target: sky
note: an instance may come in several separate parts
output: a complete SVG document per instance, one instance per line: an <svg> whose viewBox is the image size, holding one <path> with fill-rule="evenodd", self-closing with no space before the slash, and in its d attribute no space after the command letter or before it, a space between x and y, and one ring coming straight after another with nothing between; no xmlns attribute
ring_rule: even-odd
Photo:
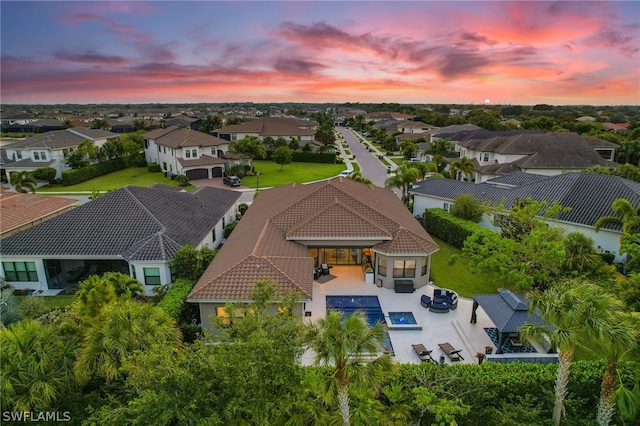
<svg viewBox="0 0 640 426"><path fill-rule="evenodd" d="M5 1L0 1L0 103L5 104L105 103L330 102L451 103L467 104L640 105L640 2L636 1L494 1L407 1L317 1L163 1L141 2L107 1Z"/></svg>

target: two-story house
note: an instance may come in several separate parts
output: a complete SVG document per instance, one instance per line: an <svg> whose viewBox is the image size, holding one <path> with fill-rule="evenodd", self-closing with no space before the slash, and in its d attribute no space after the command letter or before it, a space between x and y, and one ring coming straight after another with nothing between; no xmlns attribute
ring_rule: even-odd
<svg viewBox="0 0 640 426"><path fill-rule="evenodd" d="M159 164L164 172L175 175L184 174L191 179L207 179L223 176L226 169L241 162L250 162L250 158L240 158L229 153L229 141L193 129L172 126L167 128L154 130L143 134L145 155L147 162Z"/></svg>
<svg viewBox="0 0 640 426"><path fill-rule="evenodd" d="M213 132L218 136L229 141L235 141L240 140L247 136L254 136L262 140L267 137L277 139L281 137L287 139L296 138L301 146L314 142L316 122L300 120L292 118L272 117L265 117L236 125L226 126Z"/></svg>
<svg viewBox="0 0 640 426"><path fill-rule="evenodd" d="M64 160L65 153L75 148L86 140L90 141L98 148L108 141L119 139L119 134L106 131L81 127L70 128L70 129L46 132L11 144L6 147L7 162L3 169L9 174L15 171L33 171L38 168L49 167L56 169L57 173L56 178L61 178L62 172L69 169Z"/></svg>

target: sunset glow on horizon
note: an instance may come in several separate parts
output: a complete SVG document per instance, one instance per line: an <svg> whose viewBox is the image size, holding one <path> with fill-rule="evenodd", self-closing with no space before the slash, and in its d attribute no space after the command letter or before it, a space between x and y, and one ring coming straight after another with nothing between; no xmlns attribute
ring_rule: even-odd
<svg viewBox="0 0 640 426"><path fill-rule="evenodd" d="M332 102L458 103L463 104L546 104L640 105L640 1L500 2L473 1L421 2L258 1L132 2L109 1L75 2L1 1L1 104L108 103Z"/></svg>

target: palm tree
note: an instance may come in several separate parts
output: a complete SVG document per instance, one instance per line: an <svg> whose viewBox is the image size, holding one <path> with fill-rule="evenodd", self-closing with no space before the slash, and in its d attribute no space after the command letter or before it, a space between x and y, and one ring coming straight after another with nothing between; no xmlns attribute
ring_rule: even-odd
<svg viewBox="0 0 640 426"><path fill-rule="evenodd" d="M579 274L583 274L588 272L595 271L603 262L601 257L594 251L594 240L580 232L574 232L567 235L563 241L566 255L563 267L568 273L574 271Z"/></svg>
<svg viewBox="0 0 640 426"><path fill-rule="evenodd" d="M124 299L128 299L134 296L139 296L144 295L145 291L143 285L136 279L126 274L115 272L107 272L101 276L101 280L110 282L113 286L117 297Z"/></svg>
<svg viewBox="0 0 640 426"><path fill-rule="evenodd" d="M360 171L357 171L350 175L348 178L355 181L362 183L366 185L371 185L372 181L369 179L364 177Z"/></svg>
<svg viewBox="0 0 640 426"><path fill-rule="evenodd" d="M419 173L417 169L408 167L406 164L401 164L396 170L396 174L385 181L385 188L399 188L402 192L402 200L407 206L410 198L408 193L411 186L417 182Z"/></svg>
<svg viewBox="0 0 640 426"><path fill-rule="evenodd" d="M229 151L234 154L242 155L246 155L254 159L262 159L266 158L266 151L259 138L255 136L246 136L238 141L231 143L229 147Z"/></svg>
<svg viewBox="0 0 640 426"><path fill-rule="evenodd" d="M14 288L4 288L0 290L0 329L7 327L8 325L21 319L21 312L18 300L14 294Z"/></svg>
<svg viewBox="0 0 640 426"><path fill-rule="evenodd" d="M20 171L11 173L10 178L10 184L15 187L15 191L21 193L26 193L28 192L35 193L36 191L37 182L29 172L25 171Z"/></svg>
<svg viewBox="0 0 640 426"><path fill-rule="evenodd" d="M598 404L597 421L600 426L608 426L615 410L615 392L619 385L617 369L618 364L628 352L632 351L637 345L638 331L633 323L620 314L618 321L615 322L607 329L605 334L596 337L597 345L600 354L605 356L607 363L604 375L601 384L600 399Z"/></svg>
<svg viewBox="0 0 640 426"><path fill-rule="evenodd" d="M43 324L30 319L15 324L7 329L0 331L0 352L3 363L0 378L0 392L3 396L3 407L7 406L14 411L42 411L52 408L53 404L74 384L73 375L74 355L77 349L77 341L75 337L62 332L60 326L52 324Z"/></svg>
<svg viewBox="0 0 640 426"><path fill-rule="evenodd" d="M459 171L461 180L471 177L474 170L474 166L472 162L466 157L462 157L458 160L454 161L451 165L451 170L450 174L452 179L456 179Z"/></svg>
<svg viewBox="0 0 640 426"><path fill-rule="evenodd" d="M640 206L634 208L628 200L621 198L617 198L612 204L611 208L616 216L604 216L598 219L594 225L595 232L597 232L603 227L609 225L617 225L623 228L622 229L623 233L635 234L640 232Z"/></svg>
<svg viewBox="0 0 640 426"><path fill-rule="evenodd" d="M402 152L405 158L409 158L413 157L418 148L416 143L412 141L408 140L404 141L400 144Z"/></svg>
<svg viewBox="0 0 640 426"><path fill-rule="evenodd" d="M93 374L111 381L121 377L124 368L139 351L145 351L156 345L168 346L178 348L180 344L180 332L177 328L173 319L160 308L146 303L129 300L121 303L112 304L106 308L101 321L92 322L86 331L86 335L76 363L76 376L81 380L87 380Z"/></svg>
<svg viewBox="0 0 640 426"><path fill-rule="evenodd" d="M553 346L557 348L559 362L555 386L555 399L553 413L553 423L558 426L564 413L564 400L568 391L569 370L577 346L584 346L584 340L594 336L606 335L608 329L615 320L615 311L621 306L618 300L603 292L601 288L586 282L568 281L557 285L543 293L539 292L532 293L529 297L530 305L529 311L539 311L542 319L549 326L540 326L530 323L524 324L520 329L520 333L523 339L536 338L546 336Z"/></svg>
<svg viewBox="0 0 640 426"><path fill-rule="evenodd" d="M358 312L346 316L334 311L330 311L325 318L307 325L304 338L308 347L315 352L315 364L330 365L335 370L331 377L331 388L337 387L337 396L339 409L344 426L350 425L350 406L349 387L373 389L377 392L380 388L383 379L389 372L393 365L388 354L377 356L380 351L384 335L384 329L380 322L368 327L363 312ZM376 357L370 361L366 359L370 354Z"/></svg>

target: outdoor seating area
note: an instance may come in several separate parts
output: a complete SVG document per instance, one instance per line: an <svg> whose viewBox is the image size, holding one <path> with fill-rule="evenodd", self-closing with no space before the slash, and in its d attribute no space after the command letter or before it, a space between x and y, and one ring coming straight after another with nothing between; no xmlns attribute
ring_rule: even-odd
<svg viewBox="0 0 640 426"><path fill-rule="evenodd" d="M432 306L435 305L447 305L450 310L454 310L457 309L458 301L458 295L454 291L445 289L434 289L434 293Z"/></svg>
<svg viewBox="0 0 640 426"><path fill-rule="evenodd" d="M446 342L447 343L439 343L438 345L440 348L451 361L460 361L465 359L460 355L461 350L456 350L450 343Z"/></svg>
<svg viewBox="0 0 640 426"><path fill-rule="evenodd" d="M435 362L435 358L434 360L431 355L432 351L433 350L429 350L422 344L413 344L412 347L413 349L416 353L421 361L422 362Z"/></svg>

